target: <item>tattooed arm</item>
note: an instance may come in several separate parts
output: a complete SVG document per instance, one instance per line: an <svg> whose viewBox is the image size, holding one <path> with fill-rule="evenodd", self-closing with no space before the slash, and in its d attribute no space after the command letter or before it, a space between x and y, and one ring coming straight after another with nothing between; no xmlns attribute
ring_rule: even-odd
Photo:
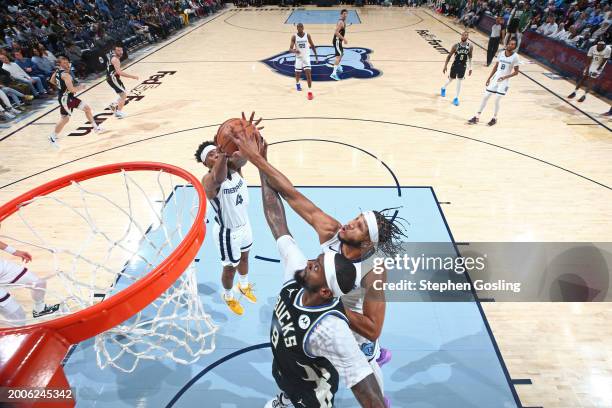
<svg viewBox="0 0 612 408"><path fill-rule="evenodd" d="M262 200L265 217L275 240L284 235L290 235L287 224L284 206L281 200L279 193L272 188L269 183L267 177L264 172L260 171L261 186L262 196ZM266 156L267 145L264 142L261 152L264 157Z"/></svg>

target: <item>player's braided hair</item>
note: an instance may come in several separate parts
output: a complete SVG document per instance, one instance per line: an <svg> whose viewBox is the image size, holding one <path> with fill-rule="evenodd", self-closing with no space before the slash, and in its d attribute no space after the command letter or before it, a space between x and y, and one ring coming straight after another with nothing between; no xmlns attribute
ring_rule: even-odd
<svg viewBox="0 0 612 408"><path fill-rule="evenodd" d="M195 158L197 162L202 163L201 155L203 150L208 146L210 145L214 145L214 142L212 141L205 141L199 145L195 153Z"/></svg>
<svg viewBox="0 0 612 408"><path fill-rule="evenodd" d="M378 230L378 236L379 240L378 245L379 250L387 256L392 257L401 252L402 250L401 244L403 239L408 237L405 232L406 228L405 224L410 224L403 218L398 216L398 209L401 207L395 207L393 208L386 208L379 211L373 211L377 220Z"/></svg>

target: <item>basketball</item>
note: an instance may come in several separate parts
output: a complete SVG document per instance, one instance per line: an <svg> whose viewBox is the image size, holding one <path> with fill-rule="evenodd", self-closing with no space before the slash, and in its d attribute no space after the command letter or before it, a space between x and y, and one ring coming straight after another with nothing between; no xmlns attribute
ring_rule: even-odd
<svg viewBox="0 0 612 408"><path fill-rule="evenodd" d="M224 152L229 155L238 150L238 148L232 139L232 135L236 135L245 132L247 137L251 138L255 138L259 145L260 137L259 132L255 126L240 118L233 118L229 119L219 126L217 133L214 140L215 144Z"/></svg>

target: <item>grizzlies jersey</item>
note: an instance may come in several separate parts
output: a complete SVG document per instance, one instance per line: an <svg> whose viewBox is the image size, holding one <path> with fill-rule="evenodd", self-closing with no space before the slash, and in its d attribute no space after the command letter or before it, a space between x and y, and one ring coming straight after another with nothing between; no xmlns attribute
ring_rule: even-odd
<svg viewBox="0 0 612 408"><path fill-rule="evenodd" d="M470 44L467 40L465 43L460 42L456 44L455 58L453 64L466 66L469 57L470 49Z"/></svg>
<svg viewBox="0 0 612 408"><path fill-rule="evenodd" d="M304 58L310 56L310 49L308 39L308 35L305 31L303 37L301 37L296 32L295 37L295 39L296 47L299 52L299 55Z"/></svg>
<svg viewBox="0 0 612 408"><path fill-rule="evenodd" d="M222 228L233 229L240 227L249 223L247 207L249 202L248 188L245 181L238 172L228 170L228 177L220 186L217 195L208 199L215 212L215 220Z"/></svg>
<svg viewBox="0 0 612 408"><path fill-rule="evenodd" d="M322 357L311 356L305 348L311 332L324 317L332 315L347 321L342 303L339 299L334 299L331 303L315 307L300 307L303 290L296 281L292 280L283 286L275 304L270 333L270 337L274 359L272 369L274 378L279 386L291 399L295 407L320 408L332 408L334 403L334 396L337 391L339 383L339 374L330 361Z"/></svg>

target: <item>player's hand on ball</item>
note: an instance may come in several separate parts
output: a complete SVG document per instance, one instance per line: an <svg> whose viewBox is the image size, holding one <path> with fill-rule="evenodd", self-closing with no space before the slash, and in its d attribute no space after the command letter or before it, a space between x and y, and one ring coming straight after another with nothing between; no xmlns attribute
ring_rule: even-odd
<svg viewBox="0 0 612 408"><path fill-rule="evenodd" d="M20 257L25 263L32 261L32 255L27 252L19 250L17 250L14 254L14 256Z"/></svg>
<svg viewBox="0 0 612 408"><path fill-rule="evenodd" d="M264 126L258 126L261 122L263 119L260 117L254 124L253 121L255 114L255 113L256 112L252 111L251 115L248 121L248 125L252 125L256 127L258 131L264 129ZM246 121L246 118L244 112L242 112L242 119Z"/></svg>

